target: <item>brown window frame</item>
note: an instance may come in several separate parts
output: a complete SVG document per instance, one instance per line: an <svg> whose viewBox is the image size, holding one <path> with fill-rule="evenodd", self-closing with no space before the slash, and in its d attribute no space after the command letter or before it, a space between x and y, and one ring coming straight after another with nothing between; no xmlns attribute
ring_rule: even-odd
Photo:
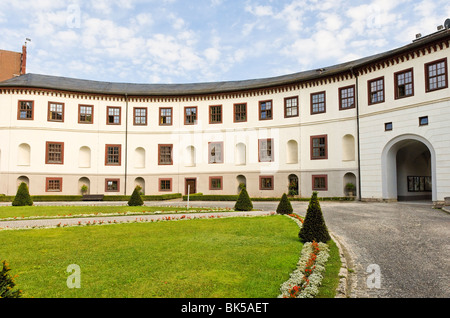
<svg viewBox="0 0 450 318"><path fill-rule="evenodd" d="M395 94L395 99L400 99L414 96L414 68L410 68L397 72L394 73L394 90L395 88L394 96ZM400 84L399 83L399 76L405 75L407 73L411 73L411 82ZM404 86L408 86L406 85L411 85L411 92L410 94L406 94L402 96L400 94L400 87ZM406 93L406 89L405 87L405 91Z"/></svg>
<svg viewBox="0 0 450 318"><path fill-rule="evenodd" d="M79 104L78 107L78 123L81 124L93 124L94 122L94 107L93 105L89 105ZM82 107L91 108L91 119L90 121L84 120L82 120L81 115L82 115L81 110ZM86 116L85 114L84 116Z"/></svg>
<svg viewBox="0 0 450 318"><path fill-rule="evenodd" d="M133 110L133 125L136 126L147 126L148 124L148 108L146 107L134 107ZM140 114L138 117L136 113L137 109L138 110L140 111L145 110L145 115L143 116ZM142 119L143 118L145 119L145 123L140 122L139 124L136 120L138 118Z"/></svg>
<svg viewBox="0 0 450 318"><path fill-rule="evenodd" d="M312 175L312 190L315 191L328 191L328 175ZM321 178L319 179L323 178L325 184L323 188L319 188L315 186L316 184L315 180Z"/></svg>
<svg viewBox="0 0 450 318"><path fill-rule="evenodd" d="M356 106L356 86L354 85L350 85L348 86L347 86L339 88L339 110L343 110L354 109ZM344 97L343 96L342 92L350 90L351 88L353 91L353 96L346 95L348 96ZM345 100L348 104L348 100L350 99L353 98L353 102L352 106L343 107L343 104Z"/></svg>
<svg viewBox="0 0 450 318"><path fill-rule="evenodd" d="M425 89L426 93L448 88L448 65L447 58L443 58L435 61L430 62L425 64ZM430 78L429 67L435 65L442 63L443 62L444 63L444 67L445 75L444 73L445 86L433 88L430 88ZM435 77L439 77L439 75L435 75L437 76L432 76L433 78Z"/></svg>
<svg viewBox="0 0 450 318"><path fill-rule="evenodd" d="M198 107L196 106L187 106L185 107L184 108L184 125L196 125L198 121ZM188 110L194 110L195 108L195 115L192 115L192 112L189 116L187 113ZM189 122L192 120L193 120L193 122Z"/></svg>
<svg viewBox="0 0 450 318"><path fill-rule="evenodd" d="M105 192L120 192L120 179L116 178L107 178L109 179L105 179ZM108 189L108 182L116 182L117 184L117 188L116 190L112 190Z"/></svg>
<svg viewBox="0 0 450 318"><path fill-rule="evenodd" d="M326 113L326 91L320 91L322 92L311 93L310 96L310 107L311 115ZM319 95L323 95L323 110L321 111L320 112L319 107L317 111L314 111L314 107L316 104L318 108L321 103L320 101L316 102L314 102L314 97L319 96Z"/></svg>
<svg viewBox="0 0 450 318"><path fill-rule="evenodd" d="M224 143L222 142L209 142L208 145L208 164L220 164L224 163ZM215 145L220 145L220 150L221 154L220 161L215 161L216 159L214 155L214 161L212 161L211 151L212 149L211 147Z"/></svg>
<svg viewBox="0 0 450 318"><path fill-rule="evenodd" d="M121 159L122 151L121 146L123 145L117 144L106 144L105 147L105 166L121 166ZM108 157L110 156L109 152L109 148L113 148L112 147L116 148L117 146L119 154L115 155L117 154L112 154L113 156L117 156L118 159L118 161L117 163L113 163L109 162Z"/></svg>
<svg viewBox="0 0 450 318"><path fill-rule="evenodd" d="M385 90L385 81L384 76L380 76L382 77L375 78L370 80L369 79L367 83L368 95L368 105L373 105L377 104L384 103L386 99ZM372 83L376 82L380 82L378 81L382 81L382 86L383 84L382 90L378 89L378 84L376 84L377 86L377 90L375 91L371 91ZM378 100L374 102L372 100L372 94L377 94L377 97L379 92L382 92L382 100Z"/></svg>
<svg viewBox="0 0 450 318"><path fill-rule="evenodd" d="M290 96L292 97L288 97L284 98L284 117L287 118L298 117L300 112L299 105L299 97L297 96ZM296 105L297 113L296 115L292 115L292 110L293 106L288 106L287 103L290 100L296 100ZM291 110L291 115L288 115L288 111L289 107Z"/></svg>
<svg viewBox="0 0 450 318"><path fill-rule="evenodd" d="M106 122L107 125L121 125L121 117L122 119L121 113L121 109L123 109L119 106L107 106L107 110L106 113L107 117ZM110 118L109 111L110 109L115 110L119 109L119 113L118 115L114 114L112 115L113 117L113 122L110 122ZM119 119L118 123L115 123L115 118L117 115Z"/></svg>
<svg viewBox="0 0 450 318"><path fill-rule="evenodd" d="M172 188L173 180L172 178L159 178L158 181L158 186L159 192L172 192ZM169 189L163 189L162 184L162 182L169 182Z"/></svg>
<svg viewBox="0 0 450 318"><path fill-rule="evenodd" d="M324 160L328 159L328 135L319 135L315 136L311 136L310 139L310 154L311 160ZM314 148L321 148L321 146L317 147L314 147L314 139L320 139L323 138L325 139L324 150L325 154L322 156L314 156Z"/></svg>
<svg viewBox="0 0 450 318"><path fill-rule="evenodd" d="M261 162L274 162L274 139L272 138L268 138L264 139L259 139L258 142L258 161ZM262 152L260 151L264 150L262 148L262 143L265 142L269 142L270 140L270 149L271 153L270 156L266 156L271 158L269 159L262 158L265 156L261 156Z"/></svg>
<svg viewBox="0 0 450 318"><path fill-rule="evenodd" d="M47 177L46 180L46 192L62 192L62 190L63 178ZM52 181L59 181L59 187L56 189L50 189L50 182Z"/></svg>
<svg viewBox="0 0 450 318"><path fill-rule="evenodd" d="M52 122L64 122L65 104L66 103L54 102L48 102L48 108L47 121ZM54 105L61 106L61 117L60 119L56 118L57 119L53 118L53 114L56 114L57 117L59 112L57 110L53 111L51 110L51 106Z"/></svg>
<svg viewBox="0 0 450 318"><path fill-rule="evenodd" d="M162 126L172 126L173 124L173 107L160 107L159 110L159 125ZM170 116L163 116L162 111L165 110L170 110ZM170 123L163 122L163 118L170 118Z"/></svg>
<svg viewBox="0 0 450 318"><path fill-rule="evenodd" d="M64 163L64 142L46 142L46 151L45 162L46 164L59 165L63 165ZM49 147L52 145L59 145L61 146L61 150L60 155L61 159L60 161L56 161L54 162L49 159L50 158Z"/></svg>
<svg viewBox="0 0 450 318"><path fill-rule="evenodd" d="M173 165L173 144L158 144L158 165L168 166L169 165ZM161 161L161 148L163 147L170 147L170 163L162 162Z"/></svg>
<svg viewBox="0 0 450 318"><path fill-rule="evenodd" d="M272 120L273 118L273 100L266 100L262 101L259 101L258 105L259 111L259 120ZM266 103L270 103L270 109L267 109L263 110L262 107L263 104L268 104ZM262 115L264 113L266 114L266 118L263 118Z"/></svg>
<svg viewBox="0 0 450 318"><path fill-rule="evenodd" d="M223 177L221 176L210 176L209 179L209 190L213 191L216 190L223 190ZM220 180L220 187L213 187L213 181L216 180Z"/></svg>
<svg viewBox="0 0 450 318"><path fill-rule="evenodd" d="M209 124L222 124L223 122L223 113L222 109L223 109L222 105L210 105L209 108ZM213 114L212 109L214 108L220 108L220 112L218 113ZM220 121L214 118L214 116L220 116Z"/></svg>
<svg viewBox="0 0 450 318"><path fill-rule="evenodd" d="M248 107L247 103L235 103L233 106L233 119L234 123L238 123L247 122L248 118ZM242 112L240 109L238 113L235 109L239 106L245 106L245 112ZM239 113L239 117L241 117L243 116L240 114L244 114L245 119L241 119L237 120L236 116L238 115Z"/></svg>
<svg viewBox="0 0 450 318"><path fill-rule="evenodd" d="M273 190L274 188L274 176L259 176L259 190ZM263 187L263 179L270 179L271 181L271 186L269 187Z"/></svg>
<svg viewBox="0 0 450 318"><path fill-rule="evenodd" d="M34 100L19 100L18 103L18 107L17 120L34 120ZM21 109L22 103L31 103L31 110L27 109ZM25 116L27 117L23 118L21 117L21 113L23 111L25 111L28 116L28 112L29 113L31 114L31 117Z"/></svg>

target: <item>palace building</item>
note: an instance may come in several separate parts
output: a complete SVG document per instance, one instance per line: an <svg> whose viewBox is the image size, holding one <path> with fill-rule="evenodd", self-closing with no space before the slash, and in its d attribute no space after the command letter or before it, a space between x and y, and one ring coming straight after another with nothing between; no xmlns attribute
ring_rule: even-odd
<svg viewBox="0 0 450 318"><path fill-rule="evenodd" d="M450 194L450 101L448 59L450 51L450 30L445 27L432 34L418 38L408 45L383 53L334 66L276 77L241 81L182 84L141 84L102 82L34 74L25 74L0 82L0 194L15 195L19 184L26 181L32 195L80 195L82 185L86 185L90 194L130 194L138 184L146 195L173 193L238 194L240 184L245 184L251 197L278 197L290 191L302 197L309 197L314 190L322 197L341 197L349 195L348 183L355 185L354 194L360 200L429 200L439 204Z"/></svg>

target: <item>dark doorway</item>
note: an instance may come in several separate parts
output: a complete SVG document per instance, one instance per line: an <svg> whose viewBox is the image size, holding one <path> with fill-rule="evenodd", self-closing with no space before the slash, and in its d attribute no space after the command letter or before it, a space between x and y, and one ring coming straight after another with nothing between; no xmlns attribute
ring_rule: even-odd
<svg viewBox="0 0 450 318"><path fill-rule="evenodd" d="M186 195L190 194L194 194L197 193L196 186L196 179L187 179L186 177L185 182L185 191Z"/></svg>

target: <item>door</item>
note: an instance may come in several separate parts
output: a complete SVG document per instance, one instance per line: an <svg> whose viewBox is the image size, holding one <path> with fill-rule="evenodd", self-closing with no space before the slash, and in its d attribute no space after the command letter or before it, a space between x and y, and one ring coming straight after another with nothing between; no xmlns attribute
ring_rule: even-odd
<svg viewBox="0 0 450 318"><path fill-rule="evenodd" d="M196 189L196 179L185 179L185 186L186 184L185 191L186 195L189 194L195 194L197 192Z"/></svg>

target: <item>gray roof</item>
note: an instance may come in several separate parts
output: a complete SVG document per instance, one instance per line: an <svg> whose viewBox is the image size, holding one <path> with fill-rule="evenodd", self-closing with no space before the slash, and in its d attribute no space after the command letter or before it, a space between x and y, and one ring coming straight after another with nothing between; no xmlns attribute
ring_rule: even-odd
<svg viewBox="0 0 450 318"><path fill-rule="evenodd" d="M450 33L450 29L444 29L400 48L357 60L329 67L323 68L324 71L312 70L280 76L267 78L235 81L181 84L140 84L126 83L104 82L63 77L35 74L27 74L4 81L0 83L0 88L14 87L21 88L37 88L77 92L99 94L116 95L143 96L176 96L225 93L242 91L265 88L304 82L317 79L348 72L353 69L357 69L369 64L404 53L444 38L449 37Z"/></svg>

